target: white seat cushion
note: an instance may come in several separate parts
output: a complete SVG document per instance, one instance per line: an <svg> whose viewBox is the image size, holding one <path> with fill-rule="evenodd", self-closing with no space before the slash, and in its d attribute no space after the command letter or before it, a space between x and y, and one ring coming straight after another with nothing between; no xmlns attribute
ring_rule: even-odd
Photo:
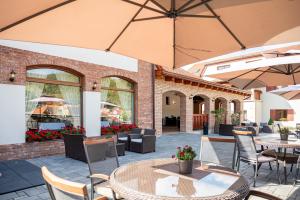
<svg viewBox="0 0 300 200"><path fill-rule="evenodd" d="M125 141L129 140L128 139L127 137L119 137L118 140Z"/></svg>
<svg viewBox="0 0 300 200"><path fill-rule="evenodd" d="M107 197L110 199L113 199L113 193L111 188L108 182L108 181L101 183L96 185L94 188L95 192L100 195ZM115 198L120 199L120 197L117 193Z"/></svg>
<svg viewBox="0 0 300 200"><path fill-rule="evenodd" d="M142 143L142 139L131 139L132 142L141 143Z"/></svg>

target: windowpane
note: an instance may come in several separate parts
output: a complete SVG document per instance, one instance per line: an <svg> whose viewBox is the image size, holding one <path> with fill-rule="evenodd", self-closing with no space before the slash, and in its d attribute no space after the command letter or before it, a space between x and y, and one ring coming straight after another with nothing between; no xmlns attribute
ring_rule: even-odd
<svg viewBox="0 0 300 200"><path fill-rule="evenodd" d="M117 125L125 123L125 124L129 124L133 123L134 113L134 94L130 92L121 91L109 90L102 90L101 95L101 126L105 127L106 126Z"/></svg>
<svg viewBox="0 0 300 200"><path fill-rule="evenodd" d="M27 77L44 79L51 80L63 81L70 82L79 83L80 81L79 77L61 70L44 68L42 69L35 69L27 70Z"/></svg>
<svg viewBox="0 0 300 200"><path fill-rule="evenodd" d="M36 129L41 128L41 124L45 125L41 129L58 129L59 125L63 124L65 126L80 126L81 118L81 109L80 87L67 86L63 85L49 84L30 82L26 82L26 116L27 128L32 129Z"/></svg>
<svg viewBox="0 0 300 200"><path fill-rule="evenodd" d="M101 86L102 88L119 89L132 90L133 88L133 84L123 79L116 77L108 77L106 78L102 78L101 81Z"/></svg>

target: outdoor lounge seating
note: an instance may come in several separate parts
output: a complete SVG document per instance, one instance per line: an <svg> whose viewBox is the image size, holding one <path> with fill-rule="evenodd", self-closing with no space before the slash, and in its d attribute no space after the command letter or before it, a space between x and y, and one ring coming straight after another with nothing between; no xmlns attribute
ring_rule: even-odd
<svg viewBox="0 0 300 200"><path fill-rule="evenodd" d="M138 137L136 136L138 135L129 135L130 139L130 151L140 153L146 153L155 152L155 148L156 136L154 135L142 135Z"/></svg>
<svg viewBox="0 0 300 200"><path fill-rule="evenodd" d="M275 196L265 193L261 192L262 191L250 190L248 194L245 199L245 200L252 199L251 197L259 197L259 199L274 200L283 200Z"/></svg>
<svg viewBox="0 0 300 200"><path fill-rule="evenodd" d="M72 199L76 200L80 199L85 200L89 200L89 194L88 196L87 186L83 184L69 181L56 176L56 175L52 174L46 167L42 167L42 173L44 180L45 180L48 191L52 200L59 200L63 199L72 200ZM103 196L98 197L91 200L108 200L107 198Z"/></svg>
<svg viewBox="0 0 300 200"><path fill-rule="evenodd" d="M111 137L110 139L106 139L90 140L84 141L84 146L88 164L90 173L91 185L91 197L94 198L94 192L108 197L116 200L116 195L110 187L108 183L109 179L109 175L111 174L113 170L119 167L119 163L115 144L113 139Z"/></svg>
<svg viewBox="0 0 300 200"><path fill-rule="evenodd" d="M276 162L278 180L279 178L279 166L276 152L273 150L266 150L259 153L257 153L257 151L254 139L252 135L253 134L240 134L240 132L239 131L235 131L234 138L235 136L237 146L238 148L238 155L237 170L239 170L240 162L245 162L253 165L254 167L254 178L253 187L255 187L257 175L258 175L258 171L261 165L264 163ZM270 164L270 169L272 169L271 166Z"/></svg>

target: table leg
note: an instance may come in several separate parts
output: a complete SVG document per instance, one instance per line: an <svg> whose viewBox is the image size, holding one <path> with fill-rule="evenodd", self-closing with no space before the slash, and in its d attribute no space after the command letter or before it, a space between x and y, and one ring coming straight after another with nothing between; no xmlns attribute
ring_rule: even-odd
<svg viewBox="0 0 300 200"><path fill-rule="evenodd" d="M287 175L286 162L285 158L286 156L286 148L284 148L284 154L283 159L284 159L283 163L284 167L284 184L287 184Z"/></svg>

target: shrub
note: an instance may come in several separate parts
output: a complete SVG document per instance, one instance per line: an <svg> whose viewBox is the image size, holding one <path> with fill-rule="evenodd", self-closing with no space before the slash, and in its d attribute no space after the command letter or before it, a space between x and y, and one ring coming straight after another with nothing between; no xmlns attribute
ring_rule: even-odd
<svg viewBox="0 0 300 200"><path fill-rule="evenodd" d="M273 125L274 123L274 121L271 117L268 122L268 125Z"/></svg>
<svg viewBox="0 0 300 200"><path fill-rule="evenodd" d="M30 130L25 133L26 135L26 142L32 142L36 141L40 142L45 141L57 139L61 139L62 138L62 134L58 131L52 130Z"/></svg>
<svg viewBox="0 0 300 200"><path fill-rule="evenodd" d="M102 135L106 135L117 134L119 132L127 132L133 129L133 128L137 128L138 127L134 124L122 124L120 125L114 125L106 127L101 127L101 133Z"/></svg>
<svg viewBox="0 0 300 200"><path fill-rule="evenodd" d="M81 135L85 134L85 129L82 127L78 126L76 127L66 127L60 131L62 134L70 134Z"/></svg>

